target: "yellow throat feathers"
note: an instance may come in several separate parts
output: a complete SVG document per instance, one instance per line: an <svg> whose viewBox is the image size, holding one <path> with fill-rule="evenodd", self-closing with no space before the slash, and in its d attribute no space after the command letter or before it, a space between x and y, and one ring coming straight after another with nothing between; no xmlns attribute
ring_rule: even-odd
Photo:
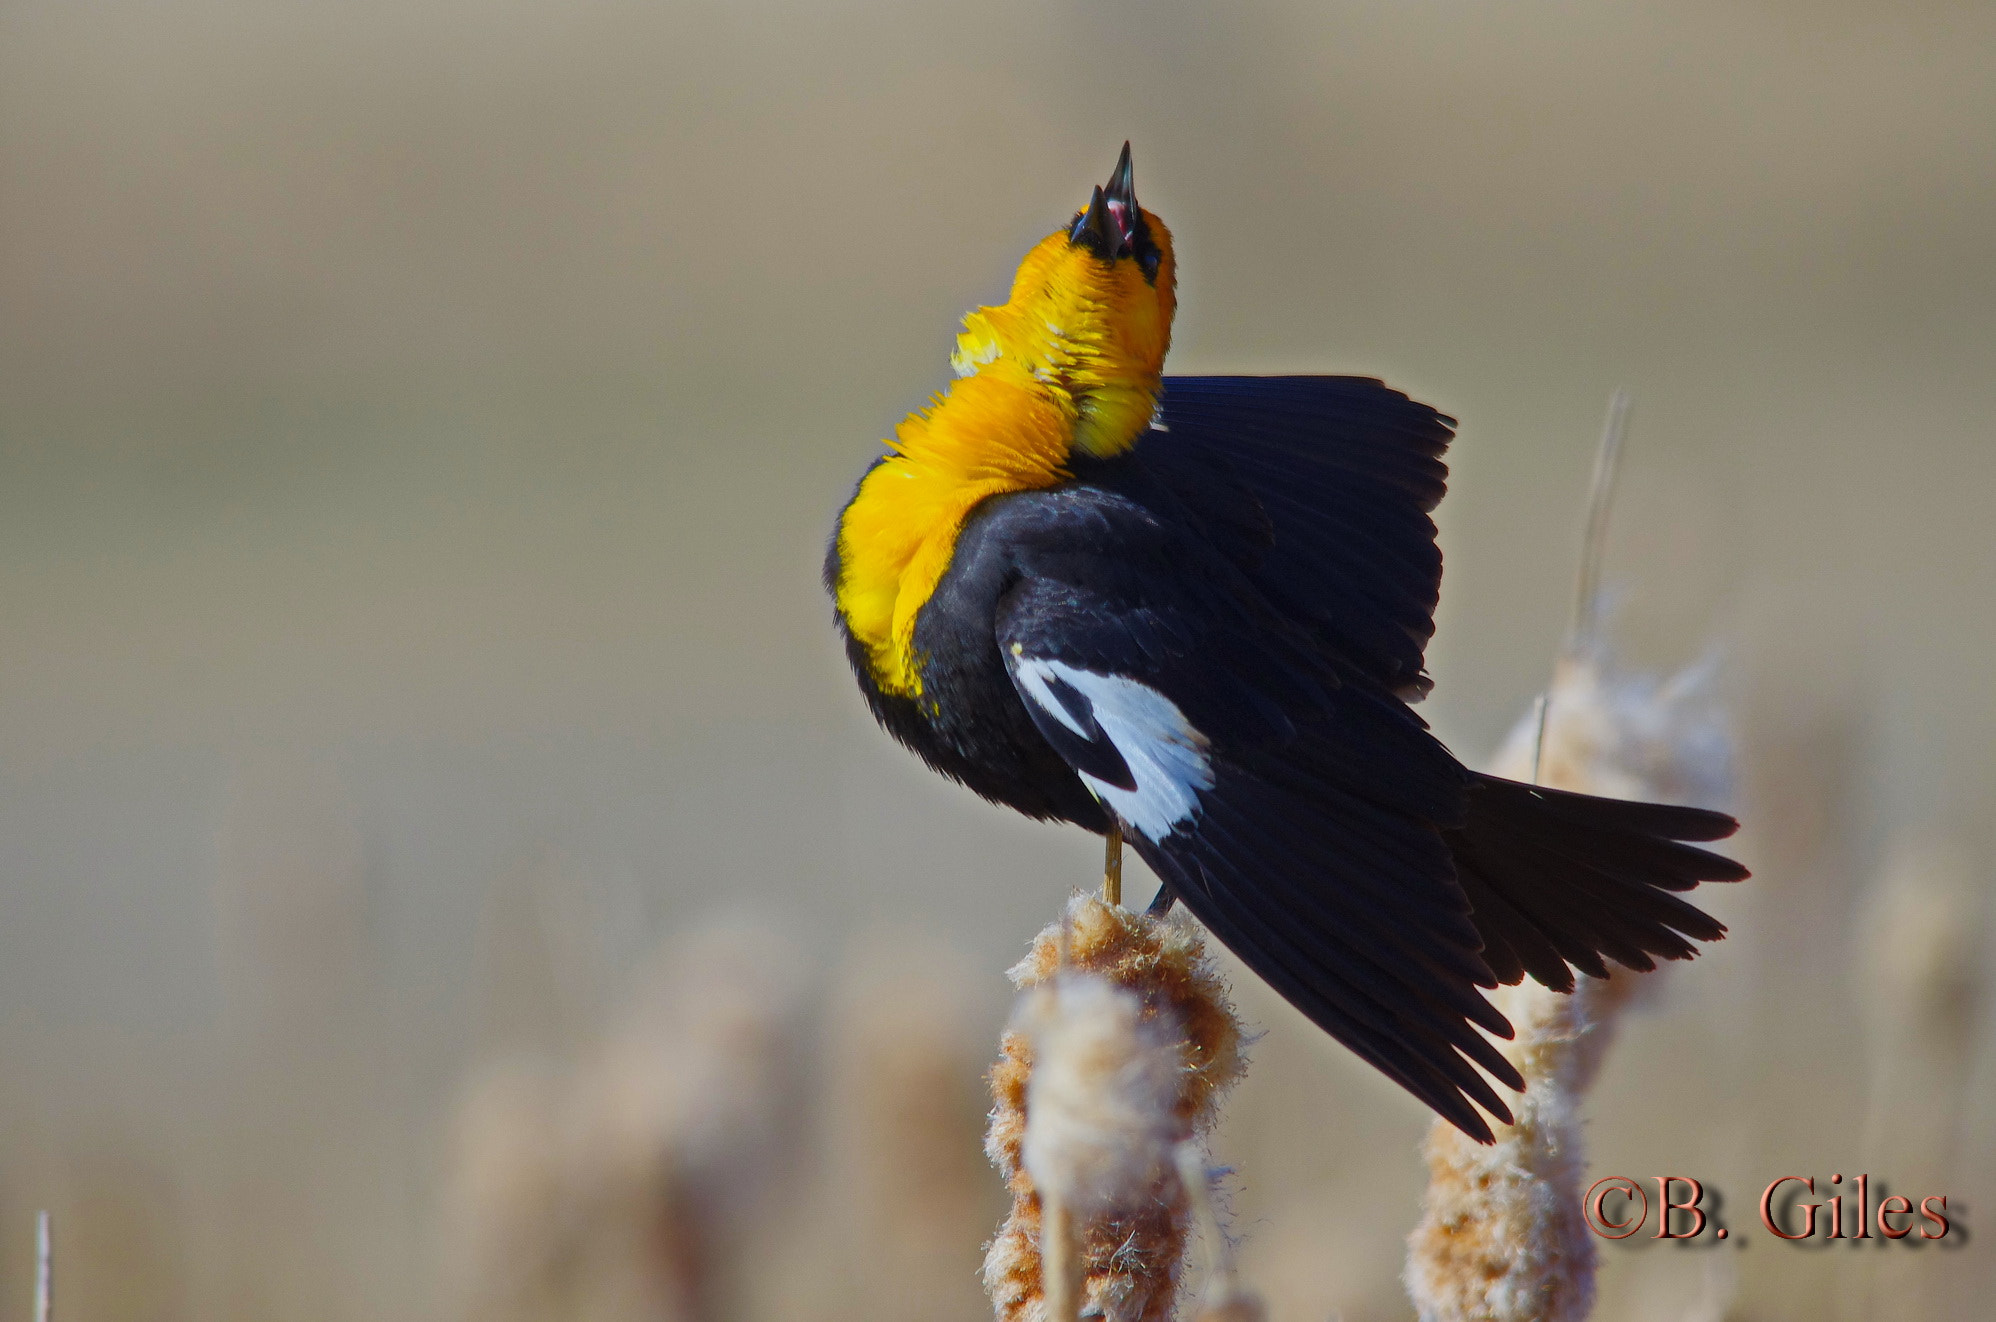
<svg viewBox="0 0 1996 1322"><path fill-rule="evenodd" d="M836 603L849 631L866 649L876 681L885 692L919 698L922 660L913 644L916 616L948 569L963 521L980 501L998 494L1052 487L1069 478L1069 461L1076 452L1105 459L1131 448L1148 427L1155 408L1175 305L1171 239L1161 220L1143 213L1162 258L1153 284L1128 257L1110 263L1071 243L1064 228L1042 241L1023 259L1007 303L968 313L951 362L960 379L899 425L886 457L868 473L839 521Z"/></svg>

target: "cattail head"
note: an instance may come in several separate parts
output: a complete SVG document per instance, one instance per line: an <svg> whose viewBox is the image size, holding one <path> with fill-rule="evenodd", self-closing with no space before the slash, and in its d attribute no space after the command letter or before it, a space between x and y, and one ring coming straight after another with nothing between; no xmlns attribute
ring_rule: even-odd
<svg viewBox="0 0 1996 1322"><path fill-rule="evenodd" d="M991 1223L994 1199L978 1147L983 1118L982 1054L971 1026L959 952L917 931L892 929L873 932L839 973L825 1030L824 1128L810 1202L788 1207L771 1250L788 1270L765 1264L754 1308L752 1314L864 1317L869 1322L930 1322L939 1317L974 1316L982 1298L974 1272Z"/></svg>
<svg viewBox="0 0 1996 1322"><path fill-rule="evenodd" d="M1579 1107L1611 1041L1616 1016L1648 976L1619 969L1607 980L1583 977L1571 995L1556 994L1534 982L1498 989L1491 999L1517 1030L1513 1041L1497 1044L1528 1082L1513 1125L1498 1126L1493 1146L1476 1145L1444 1122L1433 1125L1425 1150L1430 1172L1422 1220L1410 1239L1405 1281L1423 1322L1580 1322L1593 1307L1596 1254L1579 1202L1584 1170ZM1730 738L1711 690L1714 668L1708 661L1666 681L1615 672L1597 643L1562 659L1542 707L1514 727L1493 767L1497 774L1585 794L1723 805L1731 790Z"/></svg>
<svg viewBox="0 0 1996 1322"><path fill-rule="evenodd" d="M1667 677L1618 669L1606 645L1597 642L1560 659L1540 710L1529 711L1512 728L1491 765L1492 774L1605 797L1656 800L1724 808L1733 797L1732 737L1716 688L1720 669L1714 655Z"/></svg>
<svg viewBox="0 0 1996 1322"><path fill-rule="evenodd" d="M1959 1062L1969 1052L1983 995L1983 893L1970 858L1957 846L1939 841L1901 847L1866 896L1858 921L1860 966L1866 989L1864 1000L1877 1036L1894 1040L1902 1051L1925 1052L1948 1062Z"/></svg>
<svg viewBox="0 0 1996 1322"><path fill-rule="evenodd" d="M1141 1203L1162 1177L1184 1123L1177 1112L1183 1038L1167 1009L1146 1015L1140 998L1094 974L1062 975L1022 999L1017 1024L1032 1046L1034 1067L1027 1088L1026 1127L1021 1146L1022 1164L1043 1198L1057 1200L1083 1217Z"/></svg>
<svg viewBox="0 0 1996 1322"><path fill-rule="evenodd" d="M461 1312L484 1319L541 1317L697 1319L709 1315L730 1240L740 1232L754 1194L767 1183L792 1101L796 990L782 971L796 965L787 949L759 933L715 932L674 945L620 1024L573 1066L516 1064L493 1072L469 1096L461 1112L450 1227L457 1242Z"/></svg>
<svg viewBox="0 0 1996 1322"><path fill-rule="evenodd" d="M1175 1297L1189 1214L1186 1196L1171 1159L1172 1145L1203 1133L1212 1123L1219 1097L1241 1074L1241 1031L1222 983L1191 924L1126 911L1090 897L1076 897L1061 922L1047 929L1011 975L1030 1003L1003 1037L1001 1058L992 1073L994 1105L985 1148L1013 1191L1013 1209L986 1255L985 1282L1001 1322L1037 1322L1049 1316L1042 1191L1034 1169L1086 1210L1072 1213L1085 1311L1118 1322L1165 1322ZM1033 1130L1035 1102L1056 1108L1051 1129ZM1051 1051L1053 1077L1044 1085L1036 1078L1041 1059ZM1051 1012L1030 1007L1043 992L1056 998ZM1057 1008L1071 990L1078 993L1068 1012Z"/></svg>
<svg viewBox="0 0 1996 1322"><path fill-rule="evenodd" d="M1590 1013L1589 997L1596 980L1585 979L1572 995L1557 994L1534 983L1503 989L1492 999L1512 1022L1517 1037L1500 1045L1529 1085L1516 1108L1516 1123L1496 1127L1496 1143L1480 1146L1443 1121L1432 1125L1425 1151L1430 1173L1422 1220L1410 1239L1405 1282L1423 1322L1580 1322L1592 1308L1595 1252L1580 1206L1582 1162L1577 1101L1600 1056L1587 1045L1602 1021Z"/></svg>

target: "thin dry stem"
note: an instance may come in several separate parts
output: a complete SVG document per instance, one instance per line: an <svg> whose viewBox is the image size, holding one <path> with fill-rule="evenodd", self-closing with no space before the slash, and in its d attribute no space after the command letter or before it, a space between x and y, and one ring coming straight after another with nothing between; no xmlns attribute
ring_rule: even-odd
<svg viewBox="0 0 1996 1322"><path fill-rule="evenodd" d="M1072 1208L1063 1202L1049 1198L1043 1202L1042 1240L1045 1286L1045 1316L1055 1322L1077 1322L1080 1316L1085 1282L1085 1270L1077 1234L1076 1220Z"/></svg>
<svg viewBox="0 0 1996 1322"><path fill-rule="evenodd" d="M34 1302L34 1322L49 1322L52 1308L53 1264L53 1251L51 1217L47 1210L37 1211L36 1222L36 1268Z"/></svg>
<svg viewBox="0 0 1996 1322"><path fill-rule="evenodd" d="M1600 575L1605 559L1607 529L1631 403L1627 389L1617 389L1611 396L1596 453L1574 603L1565 651L1569 654L1589 648L1597 638L1601 611Z"/></svg>

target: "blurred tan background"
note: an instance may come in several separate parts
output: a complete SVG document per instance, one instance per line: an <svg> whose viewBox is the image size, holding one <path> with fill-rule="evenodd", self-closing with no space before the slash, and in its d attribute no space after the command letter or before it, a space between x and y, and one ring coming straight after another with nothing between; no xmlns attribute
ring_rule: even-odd
<svg viewBox="0 0 1996 1322"><path fill-rule="evenodd" d="M454 1148L480 1079L525 1060L559 1080L624 1011L655 950L719 922L773 940L807 1062L865 1037L869 987L915 985L940 1060L927 1121L977 1142L976 1076L1010 999L1001 971L1098 862L1093 839L1015 819L930 776L870 727L833 643L817 567L831 516L891 425L941 383L955 318L1002 295L1013 265L1134 139L1140 195L1174 227L1184 274L1174 369L1376 373L1462 419L1441 529L1449 563L1427 715L1465 758L1484 759L1544 682L1566 615L1592 448L1609 391L1629 387L1635 413L1607 562L1624 660L1669 669L1721 648L1754 882L1712 900L1734 937L1664 982L1611 1058L1592 1112L1598 1170L1699 1175L1725 1192L1730 1246L1607 1248L1602 1318L1969 1317L1996 1283L1996 1052L1977 915L1996 854L1996 533L1996 9L1971 3L749 5L7 0L0 39L0 1319L27 1316L33 1208L55 1209L62 1322L430 1318L453 1310ZM1409 1317L1395 1274L1421 1191L1419 1107L1245 982L1241 1003L1265 1035L1221 1133L1247 1271L1284 1322ZM1868 1170L1909 1193L1948 1193L1959 1230L1942 1248L1782 1246L1750 1225L1759 1188L1778 1174ZM1943 926L1969 935L1928 1047L1865 1014L1883 995L1864 953L1888 878L1941 868L1966 901ZM972 1271L1000 1197L970 1157L961 1262L942 1261L929 1319L982 1315ZM731 1297L740 1316L893 1316L860 1265L853 1313L808 1277ZM778 1174L774 1205L812 1204Z"/></svg>

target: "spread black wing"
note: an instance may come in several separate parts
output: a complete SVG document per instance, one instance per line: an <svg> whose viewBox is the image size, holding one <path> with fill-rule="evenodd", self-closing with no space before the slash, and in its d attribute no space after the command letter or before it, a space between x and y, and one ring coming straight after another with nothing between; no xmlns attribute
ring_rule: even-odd
<svg viewBox="0 0 1996 1322"><path fill-rule="evenodd" d="M1087 487L1015 497L998 516L1019 577L996 612L997 643L1036 727L1098 796L1131 828L1133 845L1178 897L1221 941L1308 1017L1472 1135L1491 1134L1476 1105L1508 1121L1510 1112L1477 1066L1514 1089L1523 1081L1475 1024L1506 1037L1511 1028L1477 989L1496 985L1441 831L1464 823L1471 778L1390 693L1340 678L1337 661L1310 632L1285 621L1234 563L1118 493Z"/></svg>
<svg viewBox="0 0 1996 1322"><path fill-rule="evenodd" d="M1687 843L1729 836L1736 824L1723 814L1546 791L1467 772L1387 688L1352 670L1346 648L1276 605L1241 561L1191 525L1108 489L1085 486L1013 497L992 517L1010 563L1010 584L994 612L995 641L1032 724L1095 796L1130 828L1133 845L1175 896L1250 967L1308 1017L1473 1137L1490 1140L1486 1113L1511 1118L1489 1079L1520 1089L1523 1080L1479 1028L1507 1038L1511 1027L1478 990L1530 975L1562 991L1573 987L1571 965L1602 976L1605 957L1641 969L1654 957L1685 958L1725 929L1677 895L1705 881L1742 879L1745 868Z"/></svg>
<svg viewBox="0 0 1996 1322"><path fill-rule="evenodd" d="M1454 420L1368 377L1167 377L1161 400L1160 423L1131 453L1131 465L1168 492L1246 570L1272 602L1335 646L1347 663L1384 688L1410 698L1425 694L1424 649L1433 634L1442 563L1431 513L1445 493L1448 470L1442 459L1453 436Z"/></svg>

